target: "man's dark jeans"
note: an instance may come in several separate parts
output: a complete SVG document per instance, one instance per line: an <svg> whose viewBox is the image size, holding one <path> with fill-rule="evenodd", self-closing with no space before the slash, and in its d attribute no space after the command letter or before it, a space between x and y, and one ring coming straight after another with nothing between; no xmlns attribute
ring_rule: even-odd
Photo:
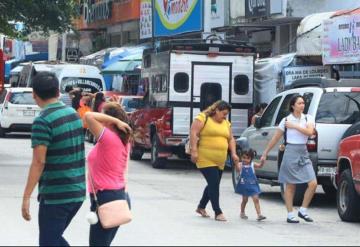
<svg viewBox="0 0 360 247"><path fill-rule="evenodd" d="M119 227L116 227L108 229L104 229L98 220L98 223L90 226L90 230L89 243L90 246L110 246L117 232ZM120 200L127 199L130 209L131 207L130 198L128 194L123 190L106 190L97 192L97 197L99 205L116 200ZM91 211L95 212L96 208L96 203L93 194L90 194L91 202Z"/></svg>
<svg viewBox="0 0 360 247"><path fill-rule="evenodd" d="M222 170L220 170L217 166L215 167L211 167L203 168L199 169L205 178L207 182L207 185L204 190L202 198L198 206L200 208L205 209L208 202L211 201L212 207L215 213L215 216L222 214L219 203L219 195L220 183L222 175Z"/></svg>
<svg viewBox="0 0 360 247"><path fill-rule="evenodd" d="M39 226L39 246L69 246L69 244L62 235L80 208L83 202L74 203L60 204L59 205L45 204L43 200L40 201L38 218Z"/></svg>

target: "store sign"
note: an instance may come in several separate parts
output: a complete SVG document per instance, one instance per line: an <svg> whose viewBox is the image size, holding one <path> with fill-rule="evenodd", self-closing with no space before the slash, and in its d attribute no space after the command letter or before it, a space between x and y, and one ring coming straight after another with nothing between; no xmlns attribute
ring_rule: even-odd
<svg viewBox="0 0 360 247"><path fill-rule="evenodd" d="M141 0L140 7L140 39L151 38L152 36L152 4L151 0Z"/></svg>
<svg viewBox="0 0 360 247"><path fill-rule="evenodd" d="M331 78L331 71L329 66L295 66L293 67L287 67L283 69L283 73L284 83L285 86L291 85L292 82L299 79L311 78L315 78L322 77Z"/></svg>
<svg viewBox="0 0 360 247"><path fill-rule="evenodd" d="M0 91L1 93L4 88L5 78L4 64L6 62L4 61L3 56L4 55L2 50L0 48Z"/></svg>
<svg viewBox="0 0 360 247"><path fill-rule="evenodd" d="M104 89L102 86L102 82L100 79L96 78L75 77L74 77L64 77L61 82L60 89L61 93L64 93L67 86L78 87L82 89L86 92L88 92L95 93L99 91L103 91Z"/></svg>
<svg viewBox="0 0 360 247"><path fill-rule="evenodd" d="M84 8L84 18L87 23L90 23L103 20L107 20L111 19L112 15L112 10L113 0L103 0L95 3L91 3L94 1L90 0L85 0L83 8Z"/></svg>
<svg viewBox="0 0 360 247"><path fill-rule="evenodd" d="M188 32L201 31L203 28L203 0L155 0L154 21L154 36L169 36Z"/></svg>
<svg viewBox="0 0 360 247"><path fill-rule="evenodd" d="M270 0L245 0L245 17L248 18L255 18L269 16L270 14Z"/></svg>
<svg viewBox="0 0 360 247"><path fill-rule="evenodd" d="M324 33L322 47L323 51L322 52L323 64L345 64L360 63L360 15L350 15L348 16L343 16L330 19L324 21L323 26Z"/></svg>
<svg viewBox="0 0 360 247"><path fill-rule="evenodd" d="M225 11L224 0L211 0L211 11L210 20L211 18L210 24L210 28L222 27L225 26Z"/></svg>

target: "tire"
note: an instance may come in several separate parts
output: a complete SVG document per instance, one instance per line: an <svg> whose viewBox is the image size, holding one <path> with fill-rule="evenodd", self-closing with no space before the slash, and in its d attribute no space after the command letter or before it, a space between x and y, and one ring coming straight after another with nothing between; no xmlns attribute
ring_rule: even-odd
<svg viewBox="0 0 360 247"><path fill-rule="evenodd" d="M341 219L341 220L349 222L356 222L360 221L360 198L355 189L351 173L352 172L348 169L341 173L337 194L337 205L338 213Z"/></svg>
<svg viewBox="0 0 360 247"><path fill-rule="evenodd" d="M131 150L130 155L130 159L133 160L141 160L144 153L143 149L134 147Z"/></svg>
<svg viewBox="0 0 360 247"><path fill-rule="evenodd" d="M304 184L297 184L296 187L296 191L294 196L293 205L295 206L299 206L301 205L303 200L304 194L307 188L307 184L306 183ZM280 186L281 190L281 194L282 198L284 201L285 203L285 198L284 193L285 191L284 184L281 184Z"/></svg>
<svg viewBox="0 0 360 247"><path fill-rule="evenodd" d="M335 199L337 194L337 190L336 189L333 185L323 184L322 186L323 190L325 193L326 197Z"/></svg>
<svg viewBox="0 0 360 247"><path fill-rule="evenodd" d="M167 160L166 158L162 158L158 157L159 149L159 142L156 133L155 133L152 138L151 155L151 163L152 167L157 169L161 169L165 168Z"/></svg>
<svg viewBox="0 0 360 247"><path fill-rule="evenodd" d="M4 128L0 127L0 138L4 138L5 136L6 130L5 132Z"/></svg>

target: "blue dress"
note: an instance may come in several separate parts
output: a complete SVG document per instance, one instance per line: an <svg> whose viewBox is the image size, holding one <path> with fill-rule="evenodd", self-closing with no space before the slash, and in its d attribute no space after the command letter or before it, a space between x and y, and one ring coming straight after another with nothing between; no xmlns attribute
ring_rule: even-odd
<svg viewBox="0 0 360 247"><path fill-rule="evenodd" d="M257 178L254 171L254 166L252 162L251 165L242 165L242 169L239 178L235 191L236 193L241 195L250 197L252 196L259 195L261 192L258 182Z"/></svg>

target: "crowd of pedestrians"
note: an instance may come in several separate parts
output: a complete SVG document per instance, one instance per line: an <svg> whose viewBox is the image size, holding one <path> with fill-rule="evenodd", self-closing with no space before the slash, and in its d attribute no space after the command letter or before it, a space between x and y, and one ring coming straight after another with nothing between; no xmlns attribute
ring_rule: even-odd
<svg viewBox="0 0 360 247"><path fill-rule="evenodd" d="M62 235L82 205L86 197L86 187L88 190L91 206L90 210L94 212L103 204L116 200L126 200L130 206L130 199L127 189L127 174L132 130L129 125L127 114L117 102L106 102L104 94L100 92L95 94L86 93L77 88L67 87L66 93L59 98L59 82L53 74L47 72L37 73L33 81L33 98L43 110L33 123L31 140L33 151L33 157L23 195L22 215L25 220L31 220L29 209L31 196L35 187L39 187L38 199L39 203L39 246L69 246ZM267 218L261 213L259 196L261 192L255 170L265 165L268 153L283 136L285 136L285 149L278 180L285 185L285 202L288 213L287 223L298 223L293 210L293 200L296 183L308 183L308 188L305 194L303 204L297 216L308 222L312 222L307 210L317 186L316 177L305 146L307 138L314 133L314 121L311 116L303 114L305 103L301 96L296 96L290 102L289 110L291 113L281 121L277 132L266 148L259 163L253 161L256 152L250 149L237 153L235 140L232 133L231 124L226 118L231 111L231 105L223 100L215 102L196 117L190 129L190 149L192 162L196 164L207 184L195 211L203 217L211 217L206 210L207 203L211 203L216 221L227 221L220 204L220 184L225 164L230 158L240 174L235 192L243 196L240 208L240 219L249 219L245 212L249 196L253 200L257 215L257 220L262 221ZM110 246L118 230L118 226L110 229L105 229L98 220L90 226L89 242L90 246ZM85 157L84 134L85 129L89 130L97 142L90 152L87 158ZM88 186L86 186L86 169L90 172ZM261 115L265 105L261 105L257 114ZM94 200L95 193L98 198Z"/></svg>

